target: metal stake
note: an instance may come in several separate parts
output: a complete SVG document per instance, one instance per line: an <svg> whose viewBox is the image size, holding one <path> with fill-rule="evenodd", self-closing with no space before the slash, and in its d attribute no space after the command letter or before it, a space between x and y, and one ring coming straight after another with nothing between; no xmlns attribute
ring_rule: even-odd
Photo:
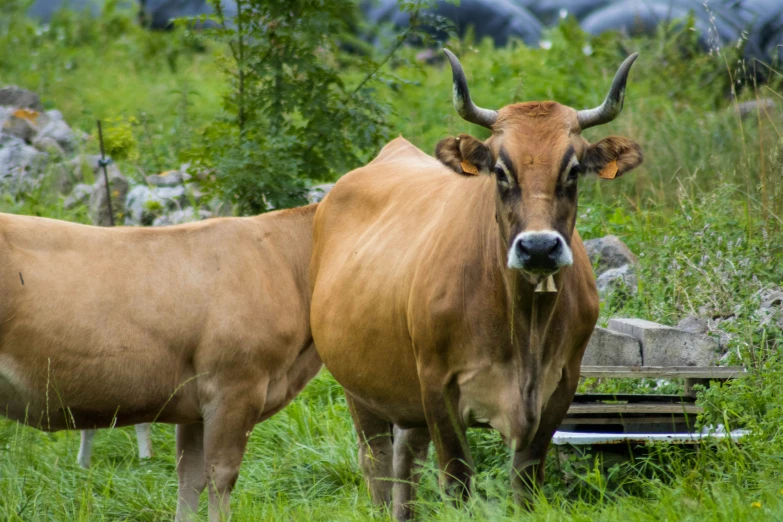
<svg viewBox="0 0 783 522"><path fill-rule="evenodd" d="M99 164L102 167L103 171L106 188L107 204L109 215L110 226L115 226L111 198L111 192L107 170L107 165L110 164L111 160L107 161L105 156L103 136L102 135L102 129L101 120L97 120L101 157Z"/></svg>

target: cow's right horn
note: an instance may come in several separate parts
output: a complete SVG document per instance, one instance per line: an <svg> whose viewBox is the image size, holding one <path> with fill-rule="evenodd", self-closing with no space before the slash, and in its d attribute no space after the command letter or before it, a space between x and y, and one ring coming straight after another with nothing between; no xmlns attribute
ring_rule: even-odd
<svg viewBox="0 0 783 522"><path fill-rule="evenodd" d="M616 118L622 110L628 74L632 65L638 56L638 53L633 53L625 59L619 68L614 78L608 94L602 104L597 108L582 110L578 111L578 122L581 130L610 122Z"/></svg>
<svg viewBox="0 0 783 522"><path fill-rule="evenodd" d="M498 115L497 111L480 108L472 102L469 93L466 77L459 61L455 55L447 49L443 49L451 65L453 77L453 99L454 107L462 118L469 122L477 124L491 129L497 119Z"/></svg>

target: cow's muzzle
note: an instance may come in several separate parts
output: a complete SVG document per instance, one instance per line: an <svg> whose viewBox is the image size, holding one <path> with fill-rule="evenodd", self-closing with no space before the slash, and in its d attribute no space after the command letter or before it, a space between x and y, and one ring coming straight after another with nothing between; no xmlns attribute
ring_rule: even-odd
<svg viewBox="0 0 783 522"><path fill-rule="evenodd" d="M550 275L557 272L561 267L570 266L573 262L572 252L562 235L555 231L536 231L534 232L523 232L517 235L511 243L508 254L508 267L537 275Z"/></svg>

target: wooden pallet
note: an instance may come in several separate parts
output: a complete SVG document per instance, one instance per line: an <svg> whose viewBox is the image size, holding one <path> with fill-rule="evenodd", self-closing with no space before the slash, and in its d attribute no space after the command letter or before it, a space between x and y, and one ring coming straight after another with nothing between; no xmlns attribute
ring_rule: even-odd
<svg viewBox="0 0 783 522"><path fill-rule="evenodd" d="M576 395L561 426L565 430L581 432L587 431L598 432L633 433L642 429L647 432L684 433L693 433L697 415L704 410L695 404L694 384L709 385L710 381L723 381L740 376L747 371L742 367L664 367L642 366L583 366L581 374L584 378L674 378L686 380L685 393L681 395L673 394L600 394L592 393Z"/></svg>

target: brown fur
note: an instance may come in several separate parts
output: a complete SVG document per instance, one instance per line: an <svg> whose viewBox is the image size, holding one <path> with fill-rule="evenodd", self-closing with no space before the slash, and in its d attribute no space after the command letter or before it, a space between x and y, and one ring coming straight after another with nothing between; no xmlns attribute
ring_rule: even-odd
<svg viewBox="0 0 783 522"><path fill-rule="evenodd" d="M471 425L488 425L500 431L514 451L512 481L521 500L543 477L543 464L552 435L564 417L577 386L581 359L598 316L598 298L590 262L576 228L576 184L564 185L561 170L570 150L581 160L589 146L579 133L576 111L552 102L514 104L501 109L491 137L484 144L466 135L441 141L437 148L438 162L399 137L387 145L373 162L342 177L316 212L310 277L313 290L311 313L313 337L325 365L345 388L360 441L360 462L376 502L389 502L394 478L394 515L402 520L413 516L409 505L418 473L413 456L425 457L430 434L434 442L446 490L466 494L473 470L464 430ZM556 294L534 294L535 278L506 266L509 241L521 231L555 229L570 243L574 264L555 273ZM502 188L492 176L453 176L462 160L490 156L494 163L502 152L512 173ZM615 152L625 168L635 161L622 159L634 147L601 147L593 167ZM392 447L391 425L396 433Z"/></svg>
<svg viewBox="0 0 783 522"><path fill-rule="evenodd" d="M177 424L179 492L178 519L189 518L197 508L199 493L209 484L211 520L228 514L228 496L237 477L247 439L254 425L283 408L317 372L321 365L310 335L307 271L311 253L313 206L247 218L222 218L167 228L97 228L41 218L0 214L0 410L8 417L44 430L104 428L151 421Z"/></svg>

